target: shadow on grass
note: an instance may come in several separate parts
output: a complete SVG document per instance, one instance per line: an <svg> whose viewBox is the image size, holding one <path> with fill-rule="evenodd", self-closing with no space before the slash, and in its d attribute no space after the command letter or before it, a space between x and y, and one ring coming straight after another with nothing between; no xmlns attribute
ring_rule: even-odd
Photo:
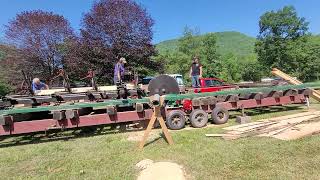
<svg viewBox="0 0 320 180"><path fill-rule="evenodd" d="M119 125L114 125L94 126L78 128L71 130L62 131L57 129L48 131L47 135L42 132L31 133L22 135L0 136L0 148L30 144L35 144L48 142L55 141L66 141L71 140L77 138L82 138L94 136L123 133L130 132L141 131L145 129L145 127L127 129L123 123ZM261 108L246 110L245 113L249 116L264 115L262 114L285 112L283 111L301 110L304 108L300 106L276 106L271 108ZM161 137L155 139L149 142L144 146L146 146L162 138L167 139L161 133ZM233 119L234 114L229 117Z"/></svg>
<svg viewBox="0 0 320 180"><path fill-rule="evenodd" d="M304 108L303 106L299 106L294 105L290 106L279 106L267 107L263 107L252 109L247 109L245 110L245 114L249 116L254 116L267 114L274 113L279 113L289 111L303 110ZM232 114L231 113L230 118L234 118L238 115ZM241 113L241 110L237 111L240 113Z"/></svg>
<svg viewBox="0 0 320 180"><path fill-rule="evenodd" d="M281 112L290 111L302 110L305 108L302 106L298 106L294 105L292 106L275 106L271 108L270 107L268 108L258 108L253 111L248 111L247 115L252 116L261 115L271 113L277 113Z"/></svg>
<svg viewBox="0 0 320 180"><path fill-rule="evenodd" d="M154 143L155 142L160 140L161 139L165 139L165 141L167 141L163 134L162 133L159 137L155 138L152 140L146 143L145 143L144 147L145 147Z"/></svg>
<svg viewBox="0 0 320 180"><path fill-rule="evenodd" d="M23 145L31 144L35 144L56 141L66 141L71 140L77 138L84 138L88 137L105 135L112 134L119 134L129 132L141 131L145 129L144 127L136 128L129 128L131 129L126 128L126 124L119 124L115 126L113 125L103 125L86 127L76 128L64 131L56 129L45 132L37 132L19 135L12 135L0 136L0 148Z"/></svg>

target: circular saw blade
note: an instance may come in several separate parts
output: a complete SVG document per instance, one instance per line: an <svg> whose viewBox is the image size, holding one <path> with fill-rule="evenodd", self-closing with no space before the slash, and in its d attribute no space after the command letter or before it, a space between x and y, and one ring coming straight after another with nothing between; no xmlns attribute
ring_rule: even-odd
<svg viewBox="0 0 320 180"><path fill-rule="evenodd" d="M149 95L151 96L157 94L161 95L170 94L179 94L180 90L179 91L179 86L177 82L173 77L166 75L160 75L155 78L151 80L148 86Z"/></svg>

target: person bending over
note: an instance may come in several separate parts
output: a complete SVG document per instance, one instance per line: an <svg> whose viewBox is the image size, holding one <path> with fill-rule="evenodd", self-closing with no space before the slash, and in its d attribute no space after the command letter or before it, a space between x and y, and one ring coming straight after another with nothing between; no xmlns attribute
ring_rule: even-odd
<svg viewBox="0 0 320 180"><path fill-rule="evenodd" d="M41 82L39 78L34 78L32 84L32 88L33 92L37 92L35 91L40 90L49 89L49 86L46 84Z"/></svg>

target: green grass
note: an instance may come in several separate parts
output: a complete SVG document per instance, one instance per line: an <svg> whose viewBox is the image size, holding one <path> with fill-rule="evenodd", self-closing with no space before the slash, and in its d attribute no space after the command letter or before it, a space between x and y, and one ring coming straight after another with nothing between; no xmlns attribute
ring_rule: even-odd
<svg viewBox="0 0 320 180"><path fill-rule="evenodd" d="M294 141L282 141L277 139L252 137L229 141L216 138L208 138L203 135L207 133L217 133L222 132L222 127L234 124L232 118L228 124L219 126L188 131L171 131L175 144L169 147L166 142L160 138L146 146L143 152L137 151L137 143L125 140L129 133L118 133L100 127L95 130L82 129L53 134L48 138L40 134L29 135L6 138L0 140L0 157L1 177L5 179L104 179L135 179L138 173L134 165L141 160L147 158L157 161L172 161L184 166L189 179L310 179L319 179L320 163L320 136L317 135ZM293 106L288 109L275 108L269 111L248 111L254 120L263 118L291 114L304 111L306 109ZM320 110L318 103L312 107Z"/></svg>

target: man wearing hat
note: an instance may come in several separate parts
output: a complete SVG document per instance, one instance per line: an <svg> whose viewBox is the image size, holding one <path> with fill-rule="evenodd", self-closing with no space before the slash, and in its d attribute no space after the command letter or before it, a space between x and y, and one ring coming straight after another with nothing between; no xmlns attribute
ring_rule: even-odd
<svg viewBox="0 0 320 180"><path fill-rule="evenodd" d="M120 82L121 82L124 75L124 70L125 72L124 65L126 63L126 59L123 57L122 56L116 64L114 68L114 83L115 85Z"/></svg>

